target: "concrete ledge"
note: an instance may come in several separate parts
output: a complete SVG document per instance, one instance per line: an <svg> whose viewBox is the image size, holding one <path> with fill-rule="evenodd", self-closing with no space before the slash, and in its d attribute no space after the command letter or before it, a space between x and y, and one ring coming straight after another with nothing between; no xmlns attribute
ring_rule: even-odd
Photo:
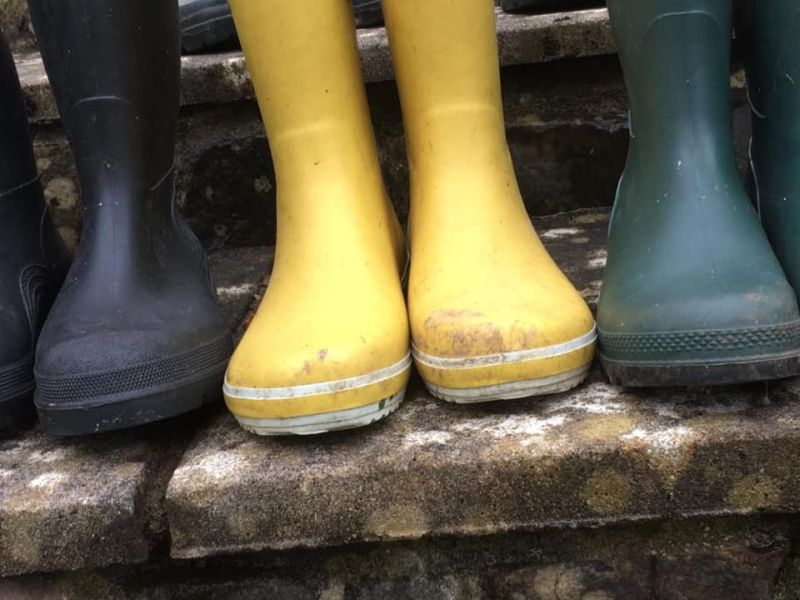
<svg viewBox="0 0 800 600"><path fill-rule="evenodd" d="M503 66L553 61L561 58L595 56L615 53L615 47L611 33L606 8L542 15L510 15L498 10L497 27L501 62ZM189 56L182 58L182 105L229 103L254 97L242 52ZM32 118L36 120L57 120L58 116L40 56L31 52L17 56L17 64L23 88L28 100ZM364 76L367 83L394 79L386 28L359 29L357 34Z"/></svg>
<svg viewBox="0 0 800 600"><path fill-rule="evenodd" d="M432 399L417 382L411 385L407 401L391 418L369 429L310 439L260 439L242 430L229 415L222 415L193 441L168 485L166 503L174 558L191 558L267 549L312 548L362 541L404 540L447 535L484 535L552 527L592 526L691 516L739 515L761 512L796 512L800 507L800 382L711 390L627 391L607 385L597 372L590 383L570 393L543 400L527 400L482 407L455 407ZM585 211L538 220L538 229L554 255L591 302L596 297L604 261L605 213Z"/></svg>

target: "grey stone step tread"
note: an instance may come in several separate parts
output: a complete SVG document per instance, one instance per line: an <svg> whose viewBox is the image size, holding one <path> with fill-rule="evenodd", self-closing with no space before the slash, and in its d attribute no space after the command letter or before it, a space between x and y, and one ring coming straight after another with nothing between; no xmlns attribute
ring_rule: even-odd
<svg viewBox="0 0 800 600"><path fill-rule="evenodd" d="M148 557L152 539L151 523L163 527L163 519L156 515L160 503L151 496L152 486L159 481L165 482L170 473L162 471L171 447L170 431L162 428L160 438L139 439L131 433L77 441L53 439L33 429L12 439L0 441L0 576L36 571L67 570L81 567L145 561Z"/></svg>
<svg viewBox="0 0 800 600"><path fill-rule="evenodd" d="M185 558L271 548L314 547L368 540L389 540L447 535L473 535L556 526L592 525L680 516L798 511L800 476L800 383L786 382L718 390L627 392L609 386L597 372L586 386L562 396L472 408L452 406L434 400L414 381L407 402L385 422L363 430L310 439L262 439L243 431L221 407L147 428L81 440L53 440L32 429L0 442L0 575L145 562L155 546L169 543L173 557ZM549 249L590 303L596 301L604 263L606 211L586 210L534 220ZM274 254L272 248L234 248L211 254L211 263L223 306L233 327L262 288Z"/></svg>
<svg viewBox="0 0 800 600"><path fill-rule="evenodd" d="M562 58L595 56L615 53L615 46L611 33L606 8L539 15L507 14L497 9L497 26L501 64L505 66L553 61ZM185 56L182 60L182 105L225 103L254 97L242 52L229 52L214 54ZM22 85L34 120L51 120L59 118L40 56L35 51L17 55L16 60ZM361 55L364 78L367 83L390 80L394 77L385 27L368 29L359 29L357 35Z"/></svg>
<svg viewBox="0 0 800 600"><path fill-rule="evenodd" d="M673 517L797 511L800 507L800 383L792 381L712 390L625 390L608 385L596 370L588 384L560 396L475 407L452 406L433 399L416 380L411 386L406 403L387 420L366 429L306 439L264 439L245 432L230 415L220 414L209 427L198 432L168 484L166 502L173 558L194 558L247 551L327 546L363 541L414 539L429 536L490 534L518 530L641 521ZM539 231L554 256L591 303L596 299L605 258L604 243L607 212L582 211L535 220Z"/></svg>
<svg viewBox="0 0 800 600"><path fill-rule="evenodd" d="M442 405L413 383L406 402L393 416L368 429L311 439L259 439L241 429L229 415L222 415L195 439L169 483L167 499L173 558L192 558L251 551L346 544L352 542L398 540L449 535L483 535L551 527L593 526L681 517L798 511L800 409L797 382L715 391L665 391L643 394L610 387L595 373L591 382L575 392L543 400L528 400L481 408Z"/></svg>

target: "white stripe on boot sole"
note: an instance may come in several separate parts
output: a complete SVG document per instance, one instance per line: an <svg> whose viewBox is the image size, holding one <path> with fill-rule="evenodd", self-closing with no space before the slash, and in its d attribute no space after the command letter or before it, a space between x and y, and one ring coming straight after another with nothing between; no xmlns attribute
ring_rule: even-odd
<svg viewBox="0 0 800 600"><path fill-rule="evenodd" d="M366 426L389 415L397 409L404 399L405 389L388 398L365 406L333 412L281 419L258 419L235 416L237 420L244 429L259 435L311 435Z"/></svg>
<svg viewBox="0 0 800 600"><path fill-rule="evenodd" d="M409 369L411 365L411 354L409 353L400 361L386 368L367 374L335 381L278 388L257 388L233 386L228 383L227 374L223 386L223 391L226 396L242 400L284 400L326 394L336 393L366 387L393 378Z"/></svg>
<svg viewBox="0 0 800 600"><path fill-rule="evenodd" d="M455 370L476 368L536 360L541 360L563 355L582 349L595 343L598 334L595 326L589 332L579 337L562 343L540 348L473 357L460 357L456 358L442 357L426 354L412 345L412 351L414 359L423 365L433 368Z"/></svg>
<svg viewBox="0 0 800 600"><path fill-rule="evenodd" d="M567 391L579 385L587 376L591 368L591 362L577 369L544 378L500 384L482 387L461 389L440 387L426 382L426 386L433 396L445 401L460 404L467 404L516 399L553 394Z"/></svg>

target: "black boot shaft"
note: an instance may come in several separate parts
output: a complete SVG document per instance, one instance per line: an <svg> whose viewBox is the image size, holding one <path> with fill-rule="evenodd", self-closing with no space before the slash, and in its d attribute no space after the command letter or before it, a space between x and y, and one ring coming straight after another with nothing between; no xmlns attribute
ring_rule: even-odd
<svg viewBox="0 0 800 600"><path fill-rule="evenodd" d="M12 55L0 31L0 152L0 429L16 424L33 412L32 398L34 385L33 364L36 339L67 267L67 254L50 221L45 204L29 134L23 99Z"/></svg>
<svg viewBox="0 0 800 600"><path fill-rule="evenodd" d="M36 356L37 406L43 428L50 433L73 435L131 426L176 415L220 396L221 379L231 350L230 336L219 312L203 249L176 211L174 197L174 152L178 113L180 64L177 3L173 0L83 0L79 3L56 0L30 0L31 15L40 43L43 58L76 161L85 209L84 225L77 257L43 330Z"/></svg>
<svg viewBox="0 0 800 600"><path fill-rule="evenodd" d="M2 92L0 96L0 164L0 198L4 197L14 189L36 179L38 175L34 154L30 141L28 125L23 98L13 57L0 30L0 80Z"/></svg>
<svg viewBox="0 0 800 600"><path fill-rule="evenodd" d="M35 0L30 3L31 15L62 119L74 153L89 221L99 212L120 211L120 221L129 222L128 215L142 209L150 196L169 180L173 168L179 93L180 50L177 29L178 8L175 3L156 0L138 0L134 2L109 2L94 0L81 3L81 19L75 18L75 4L58 0Z"/></svg>

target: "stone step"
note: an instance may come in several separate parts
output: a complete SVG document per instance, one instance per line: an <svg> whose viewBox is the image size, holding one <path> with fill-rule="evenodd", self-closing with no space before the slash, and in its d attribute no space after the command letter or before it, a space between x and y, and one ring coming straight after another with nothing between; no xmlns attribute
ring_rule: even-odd
<svg viewBox="0 0 800 600"><path fill-rule="evenodd" d="M625 159L628 141L625 87L616 57L605 8L544 15L508 15L498 11L498 37L500 44L507 136L524 200L531 215L545 215L582 208L610 206ZM274 243L275 211L275 177L265 136L241 52L183 57L182 109L177 143L177 189L180 208L207 249L256 246ZM72 248L78 244L82 213L79 186L69 146L56 119L57 113L39 55L29 48L16 56L34 127L35 148L45 190L57 227ZM392 74L385 29L360 30L358 36L370 105L387 189L403 222L408 216L408 172L401 114ZM740 165L745 168L750 121L741 72L733 76L737 153Z"/></svg>
<svg viewBox="0 0 800 600"><path fill-rule="evenodd" d="M593 9L537 15L508 14L497 8L497 30L501 66L548 62L563 58L574 58L606 55L615 53L615 46L611 32L606 9ZM182 86L181 105L186 106L202 104L224 104L254 97L243 54L239 51L213 54L183 56L182 61ZM32 120L57 120L58 116L41 58L34 49L17 53L17 64L23 90L29 101ZM394 76L387 35L384 27L357 30L357 39L361 57L363 74L366 84L392 80ZM0 7L7 0L0 0Z"/></svg>
<svg viewBox="0 0 800 600"><path fill-rule="evenodd" d="M288 551L184 560L157 560L148 565L91 569L67 573L42 574L0 579L0 598L18 600L85 600L89 599L160 600L656 600L797 600L799 564L791 537L798 531L786 517L771 515L747 517L684 520L593 529L565 529L474 538L433 538L387 544L363 544L319 550Z"/></svg>
<svg viewBox="0 0 800 600"><path fill-rule="evenodd" d="M256 551L339 547L361 542L381 543L585 527L632 526L667 519L793 513L800 510L800 383L793 381L718 389L625 390L607 385L597 371L586 385L563 395L476 407L458 407L433 400L415 379L406 402L393 416L370 428L308 439L262 439L242 431L221 406L155 426L82 440L53 440L31 428L0 443L0 576L146 562L164 550L181 560ZM584 210L535 220L538 230L552 254L591 304L597 299L605 258L606 211ZM248 305L261 293L273 254L270 248L224 249L211 258L232 328L245 317Z"/></svg>

